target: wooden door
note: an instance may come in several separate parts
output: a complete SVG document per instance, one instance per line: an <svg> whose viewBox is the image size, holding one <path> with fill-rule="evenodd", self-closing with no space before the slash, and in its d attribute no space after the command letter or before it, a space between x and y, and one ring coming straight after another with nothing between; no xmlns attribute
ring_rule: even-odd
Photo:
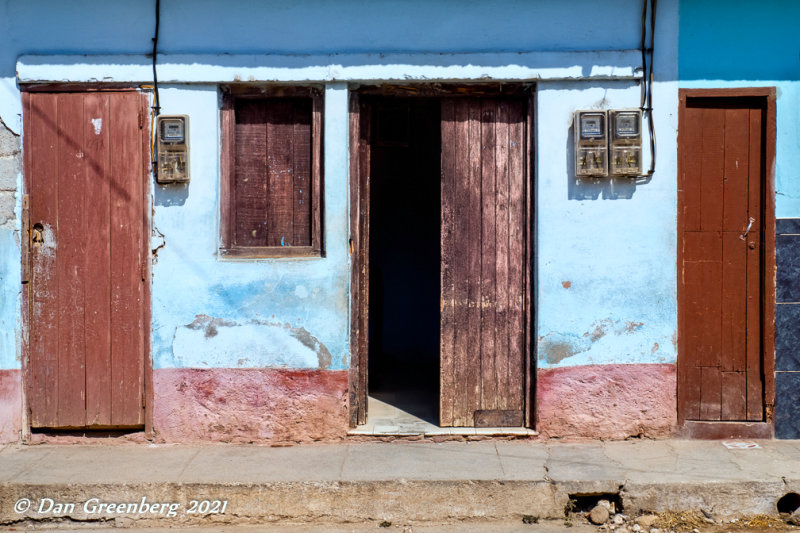
<svg viewBox="0 0 800 533"><path fill-rule="evenodd" d="M30 279L26 294L28 342L26 375L31 428L90 428L143 426L144 422L145 355L150 326L146 322L148 257L145 177L149 157L144 94L132 91L122 92L24 93L25 186L29 194L30 253Z"/></svg>
<svg viewBox="0 0 800 533"><path fill-rule="evenodd" d="M442 426L522 426L525 422L525 350L526 230L526 112L524 100L512 98L443 98L441 109L442 166L441 257L441 374L440 418Z"/></svg>
<svg viewBox="0 0 800 533"><path fill-rule="evenodd" d="M688 98L683 94L680 109L679 260L679 418L684 421L730 421L759 422L765 420L764 340L765 262L767 256L766 221L772 218L765 206L765 155L766 107L764 98Z"/></svg>

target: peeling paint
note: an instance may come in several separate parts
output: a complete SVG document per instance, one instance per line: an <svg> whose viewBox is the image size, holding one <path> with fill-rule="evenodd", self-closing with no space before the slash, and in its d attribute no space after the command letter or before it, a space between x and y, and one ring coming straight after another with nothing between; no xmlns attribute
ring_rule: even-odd
<svg viewBox="0 0 800 533"><path fill-rule="evenodd" d="M625 323L625 332L628 333L632 333L641 329L644 324L641 322L639 322L630 321Z"/></svg>
<svg viewBox="0 0 800 533"><path fill-rule="evenodd" d="M582 337L568 334L551 332L539 339L539 348L538 346L539 359L545 361L549 364L556 364L567 358L586 351L590 348L592 343L586 335Z"/></svg>
<svg viewBox="0 0 800 533"><path fill-rule="evenodd" d="M579 335L566 332L550 332L538 338L538 358L549 364L555 365L578 354L589 352L595 344L599 343L609 336L616 339L625 336L629 336L644 328L644 322L615 320L608 318L592 322L588 330ZM656 341L649 353L652 357L657 354L660 344ZM645 355L644 349L639 351L640 355Z"/></svg>
<svg viewBox="0 0 800 533"><path fill-rule="evenodd" d="M328 348L307 330L287 323L270 322L254 319L242 322L200 314L190 323L176 329L172 344L174 356L191 367L212 367L224 364L231 366L231 362L235 360L238 367L270 367L307 368L330 369L333 358Z"/></svg>

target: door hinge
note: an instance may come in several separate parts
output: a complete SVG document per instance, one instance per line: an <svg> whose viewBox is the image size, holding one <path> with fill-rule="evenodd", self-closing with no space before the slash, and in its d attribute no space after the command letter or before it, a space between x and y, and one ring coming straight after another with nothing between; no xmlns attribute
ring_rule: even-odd
<svg viewBox="0 0 800 533"><path fill-rule="evenodd" d="M143 129L144 123L144 118L142 112L140 111L138 115L138 125L140 130Z"/></svg>

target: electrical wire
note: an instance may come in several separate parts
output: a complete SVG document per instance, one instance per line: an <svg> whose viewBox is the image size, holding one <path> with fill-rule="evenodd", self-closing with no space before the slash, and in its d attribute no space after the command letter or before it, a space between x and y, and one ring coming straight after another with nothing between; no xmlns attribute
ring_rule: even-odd
<svg viewBox="0 0 800 533"><path fill-rule="evenodd" d="M155 0L155 30L153 39L152 64L153 76L154 98L153 105L151 108L151 152L152 156L151 161L154 172L157 172L158 157L155 144L155 137L157 133L154 128L156 118L160 113L160 103L158 82L157 73L157 55L159 35L160 17L160 0Z"/></svg>
<svg viewBox="0 0 800 533"><path fill-rule="evenodd" d="M656 160L656 140L653 111L652 107L654 48L656 21L657 0L643 0L641 39L640 47L642 60L642 80L641 103L640 108L647 116L648 130L650 143L651 161L649 170L641 177L649 180L655 172ZM646 46L647 38L647 20L648 10L650 17L650 47Z"/></svg>

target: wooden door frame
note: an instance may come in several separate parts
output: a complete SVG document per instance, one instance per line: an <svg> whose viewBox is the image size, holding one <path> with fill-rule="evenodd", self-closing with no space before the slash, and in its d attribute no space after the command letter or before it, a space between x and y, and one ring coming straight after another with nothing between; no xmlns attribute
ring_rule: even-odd
<svg viewBox="0 0 800 533"><path fill-rule="evenodd" d="M524 262L525 276L524 305L524 399L525 427L535 427L535 346L532 338L534 315L533 301L535 278L533 259L535 242L534 135L536 90L534 84L505 83L467 85L449 84L382 85L351 88L349 96L349 177L350 219L349 253L351 258L350 301L350 361L348 390L349 426L352 428L367 421L368 372L369 262L370 113L361 96L410 96L440 98L459 96L485 96L526 95L526 121L525 174L523 184L525 225L523 229L523 238L526 245Z"/></svg>
<svg viewBox="0 0 800 533"><path fill-rule="evenodd" d="M142 224L145 259L145 281L143 289L142 323L146 330L143 334L143 345L144 409L144 431L147 438L153 437L153 371L151 341L151 299L152 257L149 242L151 231L152 199L152 178L150 114L150 90L137 86L113 84L28 84L20 86L23 109L23 145L25 141L25 136L30 130L30 114L26 112L31 93L42 93L137 92L141 94L140 105L140 113L144 120L141 136L143 144L142 159L143 201ZM23 149L23 198L21 247L22 291L22 376L23 382L22 393L22 442L31 442L31 431L29 414L32 379L30 364L30 354L29 335L31 327L31 287L27 275L30 271L30 224L28 208L30 186L27 169L31 168L31 159L33 155L29 149Z"/></svg>
<svg viewBox="0 0 800 533"><path fill-rule="evenodd" d="M775 302L776 298L775 193L776 107L776 87L749 87L724 89L679 89L678 173L677 188L677 265L678 279L677 296L678 300L677 365L677 416L679 431L683 436L694 438L771 438L774 430L775 366ZM681 124L686 122L687 99L741 99L742 98L763 100L765 112L763 124L764 132L764 155L762 173L762 231L763 247L761 253L763 264L761 287L762 368L764 383L764 402L765 422L702 422L686 420L681 394L681 387L688 367L685 363L685 339L681 334L682 305L684 290L681 275L683 261L682 238L684 226L682 177L683 173L681 158L686 137L681 130Z"/></svg>

